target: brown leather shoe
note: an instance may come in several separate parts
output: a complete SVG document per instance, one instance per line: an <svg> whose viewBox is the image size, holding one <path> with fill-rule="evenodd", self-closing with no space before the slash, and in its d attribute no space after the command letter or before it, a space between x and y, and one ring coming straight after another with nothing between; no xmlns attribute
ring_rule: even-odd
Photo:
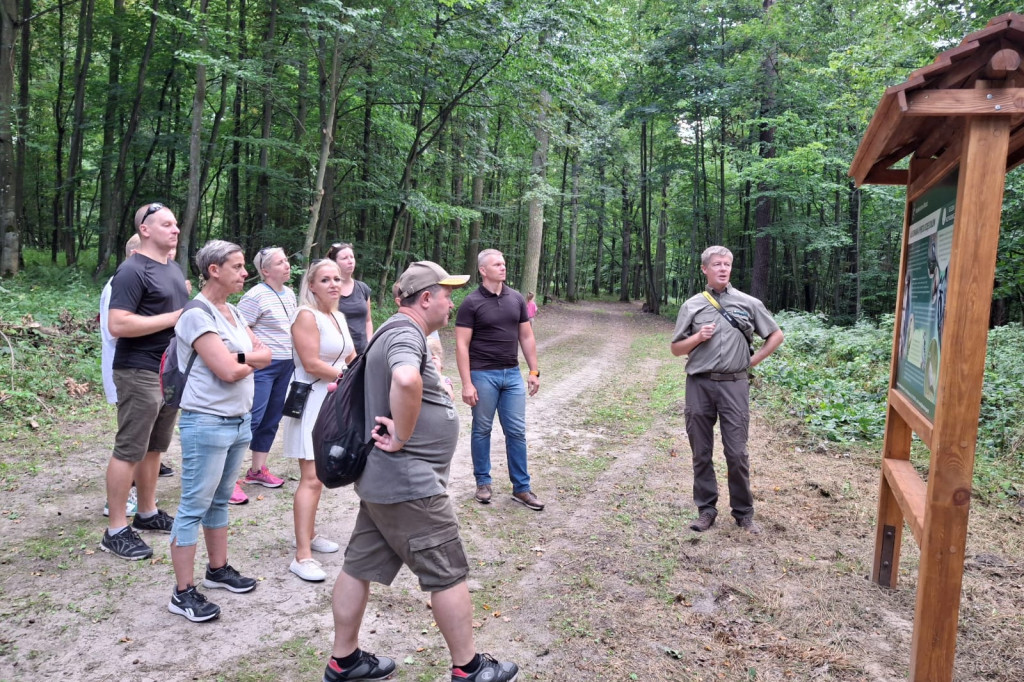
<svg viewBox="0 0 1024 682"><path fill-rule="evenodd" d="M744 530L753 535L757 535L761 534L761 527L753 520L752 515L741 519L737 520L737 525Z"/></svg>
<svg viewBox="0 0 1024 682"><path fill-rule="evenodd" d="M482 504L488 504L491 502L492 494L491 484L477 486L475 500Z"/></svg>
<svg viewBox="0 0 1024 682"><path fill-rule="evenodd" d="M528 490L522 492L513 494L513 498L518 502L535 511L543 510L545 505L540 501L532 491Z"/></svg>
<svg viewBox="0 0 1024 682"><path fill-rule="evenodd" d="M699 532L706 532L715 522L717 514L707 511L700 514L689 526L690 529Z"/></svg>

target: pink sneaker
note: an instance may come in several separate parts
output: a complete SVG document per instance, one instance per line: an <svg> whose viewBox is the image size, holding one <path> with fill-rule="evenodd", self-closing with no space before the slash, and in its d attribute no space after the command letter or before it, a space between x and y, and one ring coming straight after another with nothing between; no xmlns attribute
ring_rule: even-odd
<svg viewBox="0 0 1024 682"><path fill-rule="evenodd" d="M242 490L237 481L236 483L234 491L229 499L229 504L239 505L248 503L249 499L247 495Z"/></svg>
<svg viewBox="0 0 1024 682"><path fill-rule="evenodd" d="M244 479L244 483L249 484L257 484L269 488L277 488L283 486L284 480L271 474L265 464L259 471L254 473L252 469L248 469L247 473Z"/></svg>

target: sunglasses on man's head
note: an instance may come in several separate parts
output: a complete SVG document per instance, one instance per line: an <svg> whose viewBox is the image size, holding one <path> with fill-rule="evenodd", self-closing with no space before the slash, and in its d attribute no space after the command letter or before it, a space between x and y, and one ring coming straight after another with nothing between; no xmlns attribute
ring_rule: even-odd
<svg viewBox="0 0 1024 682"><path fill-rule="evenodd" d="M149 205L142 218L140 222L140 225L144 223L149 216L163 209L164 205L161 203L156 202Z"/></svg>

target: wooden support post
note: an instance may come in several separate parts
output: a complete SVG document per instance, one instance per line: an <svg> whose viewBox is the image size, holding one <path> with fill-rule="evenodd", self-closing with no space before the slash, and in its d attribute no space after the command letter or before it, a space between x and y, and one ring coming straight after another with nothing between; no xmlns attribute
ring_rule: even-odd
<svg viewBox="0 0 1024 682"><path fill-rule="evenodd" d="M898 581L898 570L904 520L904 516L897 497L888 478L883 473L880 477L880 484L875 549L871 579L884 587L894 588ZM890 401L887 407L887 415L883 447L883 459L909 460L912 435L912 429ZM891 359L890 392L895 388L898 352L902 331L903 307L906 303L901 294L897 299ZM903 229L902 247L897 292L903 292L907 275L908 242L906 233L909 228L911 204L909 197L906 202ZM911 157L908 186L918 177L925 173L932 164L930 160Z"/></svg>
<svg viewBox="0 0 1024 682"><path fill-rule="evenodd" d="M952 682L970 498L994 272L996 259L1010 128L1009 117L969 118L964 133L948 281L948 294L942 348L955 350L941 355L932 442L932 448L912 644L910 680L914 682Z"/></svg>

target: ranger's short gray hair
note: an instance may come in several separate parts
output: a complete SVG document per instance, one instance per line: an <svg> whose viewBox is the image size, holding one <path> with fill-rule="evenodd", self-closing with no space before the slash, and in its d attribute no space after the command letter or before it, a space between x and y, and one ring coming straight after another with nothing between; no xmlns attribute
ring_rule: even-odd
<svg viewBox="0 0 1024 682"><path fill-rule="evenodd" d="M730 260L734 260L734 257L731 251L727 248L723 246L711 246L703 251L701 258L701 262L704 267L708 266L713 256L728 256Z"/></svg>

